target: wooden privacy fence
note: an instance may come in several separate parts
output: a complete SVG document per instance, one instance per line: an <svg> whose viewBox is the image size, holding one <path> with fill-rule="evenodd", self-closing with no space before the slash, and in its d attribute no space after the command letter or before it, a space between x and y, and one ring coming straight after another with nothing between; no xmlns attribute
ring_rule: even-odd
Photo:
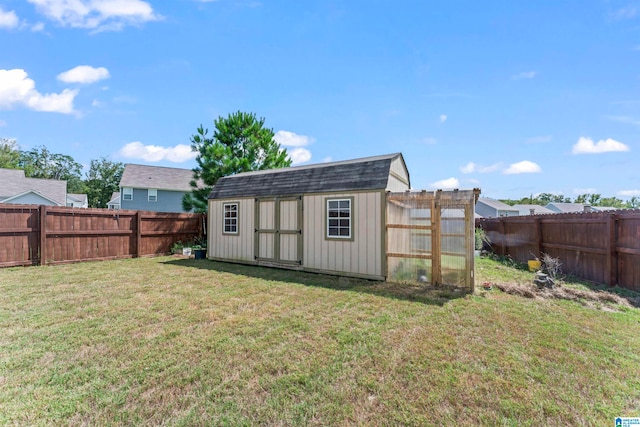
<svg viewBox="0 0 640 427"><path fill-rule="evenodd" d="M640 292L640 211L634 211L618 211L526 216L483 219L478 220L476 224L486 231L493 251L498 255L509 256L521 263L536 257L540 258L544 252L561 261L563 272L577 277L612 286L616 285Z"/></svg>
<svg viewBox="0 0 640 427"><path fill-rule="evenodd" d="M41 265L82 261L137 257L168 253L176 241L190 241L203 235L204 214L176 213L162 213L142 211L96 209L85 209L45 206L0 204L0 267L40 264Z"/></svg>

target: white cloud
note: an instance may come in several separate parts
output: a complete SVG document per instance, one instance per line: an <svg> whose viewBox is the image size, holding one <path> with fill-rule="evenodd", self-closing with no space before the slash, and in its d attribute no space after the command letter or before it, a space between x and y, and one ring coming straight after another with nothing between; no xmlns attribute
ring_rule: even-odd
<svg viewBox="0 0 640 427"><path fill-rule="evenodd" d="M500 163L496 163L492 165L487 166L479 165L473 162L469 162L464 166L460 167L460 171L465 174L474 173L474 172L479 173L489 173L497 171L503 165Z"/></svg>
<svg viewBox="0 0 640 427"><path fill-rule="evenodd" d="M537 73L534 71L529 71L527 72L521 72L517 74L511 76L512 80L529 79L536 77Z"/></svg>
<svg viewBox="0 0 640 427"><path fill-rule="evenodd" d="M460 186L459 180L453 177L450 178L441 180L430 184L430 187L436 189L452 189L459 188Z"/></svg>
<svg viewBox="0 0 640 427"><path fill-rule="evenodd" d="M4 11L2 7L0 7L0 28L4 28L9 29L15 28L19 25L19 21L18 17L14 11Z"/></svg>
<svg viewBox="0 0 640 427"><path fill-rule="evenodd" d="M513 174L534 173L539 173L542 171L539 165L533 162L525 160L517 163L512 164L502 173L507 174Z"/></svg>
<svg viewBox="0 0 640 427"><path fill-rule="evenodd" d="M3 120L0 120L0 127L3 127L7 125L7 122Z"/></svg>
<svg viewBox="0 0 640 427"><path fill-rule="evenodd" d="M99 107L103 105L99 100L95 99L93 100L91 105L94 107Z"/></svg>
<svg viewBox="0 0 640 427"><path fill-rule="evenodd" d="M444 114L441 114L439 117L439 119L440 123L444 123L447 120L448 116Z"/></svg>
<svg viewBox="0 0 640 427"><path fill-rule="evenodd" d="M587 194L595 194L597 193L597 189L593 188L574 188L573 191L573 193L578 195Z"/></svg>
<svg viewBox="0 0 640 427"><path fill-rule="evenodd" d="M281 145L291 147L303 147L311 144L316 141L314 138L307 136L303 135L299 135L293 132L282 130L280 130L274 134L274 140Z"/></svg>
<svg viewBox="0 0 640 427"><path fill-rule="evenodd" d="M31 26L31 31L35 32L39 32L44 30L45 26L45 24L41 22L39 22Z"/></svg>
<svg viewBox="0 0 640 427"><path fill-rule="evenodd" d="M436 138L432 137L427 137L422 139L422 143L429 145L433 145L437 143L437 142Z"/></svg>
<svg viewBox="0 0 640 427"><path fill-rule="evenodd" d="M126 25L139 25L146 22L162 19L159 15L154 12L150 4L141 0L27 0L34 5L38 12L61 25L76 28L84 28L98 31L109 30L120 30Z"/></svg>
<svg viewBox="0 0 640 427"><path fill-rule="evenodd" d="M288 151L289 156L292 161L292 165L296 165L301 164L307 162L311 159L312 155L308 149L300 147L298 147Z"/></svg>
<svg viewBox="0 0 640 427"><path fill-rule="evenodd" d="M145 145L138 141L135 141L127 144L118 151L118 155L126 158L141 159L150 162L157 162L165 160L176 163L181 163L193 159L197 156L197 152L192 152L190 146L185 144L179 144L173 147L164 147L152 145Z"/></svg>
<svg viewBox="0 0 640 427"><path fill-rule="evenodd" d="M322 161L324 163L332 162L333 160L331 156L329 156L325 157Z"/></svg>
<svg viewBox="0 0 640 427"><path fill-rule="evenodd" d="M631 150L628 146L620 142L610 138L604 140L600 140L596 143L591 138L585 137L580 137L577 143L573 146L572 153L575 154L597 154L609 152L625 152Z"/></svg>
<svg viewBox="0 0 640 427"><path fill-rule="evenodd" d="M309 161L312 156L311 151L306 148L305 147L316 141L313 137L297 134L293 132L282 130L280 130L274 134L274 140L283 147L293 147L293 149L288 149L289 158L292 160L292 165L302 164Z"/></svg>
<svg viewBox="0 0 640 427"><path fill-rule="evenodd" d="M92 83L109 78L110 76L109 71L103 67L94 67L86 65L80 65L62 73L58 74L57 79L66 83L80 83L85 84Z"/></svg>
<svg viewBox="0 0 640 427"><path fill-rule="evenodd" d="M43 95L36 90L34 80L30 79L25 71L21 69L16 69L8 70L0 69L0 109L10 109L17 105L21 104L34 111L49 112L56 112L66 114L74 113L73 103L78 91L76 90L65 89L59 94L54 93Z"/></svg>
<svg viewBox="0 0 640 427"><path fill-rule="evenodd" d="M640 189L637 189L633 190L622 190L618 192L618 195L625 197L635 197L640 196Z"/></svg>

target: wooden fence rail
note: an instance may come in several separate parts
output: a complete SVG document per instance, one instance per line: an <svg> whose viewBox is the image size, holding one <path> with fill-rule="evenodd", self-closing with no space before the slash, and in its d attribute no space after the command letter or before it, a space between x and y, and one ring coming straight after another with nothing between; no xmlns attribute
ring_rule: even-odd
<svg viewBox="0 0 640 427"><path fill-rule="evenodd" d="M539 258L545 253L560 260L563 265L563 272L581 278L611 286L617 285L640 292L640 210L629 211L591 212L587 213L544 215L536 215L483 219L477 220L477 224L486 231L493 251L502 257L507 255L520 262L524 262L535 257Z"/></svg>
<svg viewBox="0 0 640 427"><path fill-rule="evenodd" d="M203 234L204 215L187 213L161 213L144 211L89 209L28 205L7 205L0 205L0 267L41 264L40 265L82 261L137 257L168 253L176 241L192 241Z"/></svg>

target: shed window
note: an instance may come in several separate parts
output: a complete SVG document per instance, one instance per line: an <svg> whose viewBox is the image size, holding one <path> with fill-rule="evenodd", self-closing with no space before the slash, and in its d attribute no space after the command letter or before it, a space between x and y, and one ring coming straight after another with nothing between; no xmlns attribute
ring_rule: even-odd
<svg viewBox="0 0 640 427"><path fill-rule="evenodd" d="M223 220L223 233L230 234L238 234L238 203L224 203L223 206L224 217Z"/></svg>
<svg viewBox="0 0 640 427"><path fill-rule="evenodd" d="M148 189L148 201L151 202L156 202L157 200L157 189Z"/></svg>
<svg viewBox="0 0 640 427"><path fill-rule="evenodd" d="M129 187L123 187L122 190L122 200L133 200L133 188Z"/></svg>
<svg viewBox="0 0 640 427"><path fill-rule="evenodd" d="M339 238L350 239L352 235L352 214L351 199L332 199L327 201L327 238Z"/></svg>

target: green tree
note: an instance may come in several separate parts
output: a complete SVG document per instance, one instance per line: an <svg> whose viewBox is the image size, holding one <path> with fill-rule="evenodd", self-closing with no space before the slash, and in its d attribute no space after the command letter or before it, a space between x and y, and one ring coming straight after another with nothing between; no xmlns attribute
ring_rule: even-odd
<svg viewBox="0 0 640 427"><path fill-rule="evenodd" d="M42 146L28 151L20 151L19 168L24 169L26 177L48 179L63 180L67 180L67 191L70 193L82 193L86 190L82 178L82 165L74 160L71 156L61 154L51 153L46 147Z"/></svg>
<svg viewBox="0 0 640 427"><path fill-rule="evenodd" d="M118 191L121 177L125 166L119 162L114 162L109 160L105 157L91 160L89 169L86 174L85 185L88 198L89 207L100 208L106 208L111 198L112 193Z"/></svg>
<svg viewBox="0 0 640 427"><path fill-rule="evenodd" d="M17 143L15 139L0 137L0 168L11 169L19 169L20 152L17 146Z"/></svg>
<svg viewBox="0 0 640 427"><path fill-rule="evenodd" d="M626 207L629 208L635 209L640 208L640 198L635 196L632 196L626 203Z"/></svg>
<svg viewBox="0 0 640 427"><path fill-rule="evenodd" d="M201 124L196 134L191 137L191 144L192 150L198 153L196 159L197 167L193 169L193 179L190 184L193 189L192 193L185 195L183 199L183 208L187 211L205 212L207 208L207 200L212 188L219 178L243 172L286 167L290 166L291 162L285 150L274 139L274 130L264 127L264 118L257 119L254 113L238 112L230 114L226 118L220 117L214 121L215 129L212 136L208 138L208 129L204 129Z"/></svg>

